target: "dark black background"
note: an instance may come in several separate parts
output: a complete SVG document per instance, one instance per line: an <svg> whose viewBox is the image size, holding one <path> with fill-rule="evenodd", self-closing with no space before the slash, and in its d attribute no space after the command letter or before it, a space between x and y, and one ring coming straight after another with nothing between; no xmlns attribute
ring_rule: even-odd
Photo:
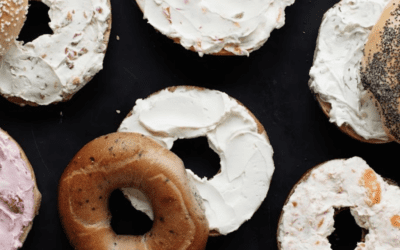
<svg viewBox="0 0 400 250"><path fill-rule="evenodd" d="M361 156L382 176L400 182L398 158L400 146L395 143L376 145L361 143L344 134L324 116L307 85L317 36L323 13L335 4L338 0L297 0L294 5L286 9L286 23L284 27L271 33L271 37L263 47L248 57L225 57L205 56L201 58L195 53L186 50L154 30L146 21L133 0L111 0L113 20L109 46L104 62L104 69L69 102L45 107L20 107L0 98L0 127L7 131L19 142L34 167L39 188L43 196L40 213L34 220L34 225L22 249L72 249L60 225L57 210L57 187L60 176L74 154L84 145L96 137L116 131L124 117L132 109L137 98L143 98L160 89L176 85L192 85L220 90L237 99L250 109L265 127L274 149L275 171L267 198L251 220L245 223L235 232L229 235L210 239L206 249L242 250L277 249L276 230L282 207L291 188L308 169L322 162L333 159ZM210 176L218 171L218 156L208 149L205 139L196 139L176 143L173 151L182 157L187 167L202 175ZM151 227L151 223L127 204L120 193L115 193L111 199L111 209L114 216L113 225L118 233L141 233ZM45 5L35 2L31 7L27 22L20 37L25 41L50 30L46 26L48 19ZM342 247L337 249L354 249L355 246L343 247L348 243L342 242ZM344 229L351 216L343 216ZM352 232L345 232L335 238L343 238ZM351 236L353 241L357 241L359 236Z"/></svg>

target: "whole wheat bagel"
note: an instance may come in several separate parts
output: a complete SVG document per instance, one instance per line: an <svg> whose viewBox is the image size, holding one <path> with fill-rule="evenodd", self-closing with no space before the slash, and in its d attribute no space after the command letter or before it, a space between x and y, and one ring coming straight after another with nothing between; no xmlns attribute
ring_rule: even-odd
<svg viewBox="0 0 400 250"><path fill-rule="evenodd" d="M197 196L195 191L188 182L182 161L174 154L143 135L130 133L114 133L96 139L89 143L80 150L72 160L62 175L59 186L58 206L62 224L67 235L75 249L143 249L178 249L199 250L205 248L208 236L208 224L202 206L201 201ZM111 215L108 209L108 199L112 191L119 188L133 186L139 188L149 199L155 211L155 219L152 229L143 236L132 236L116 235L110 224Z"/></svg>
<svg viewBox="0 0 400 250"><path fill-rule="evenodd" d="M18 238L19 242L15 242L13 247L7 246L5 242L0 242L0 246L2 250L7 250L16 249L15 246L18 248L22 246L28 235L28 234L32 227L34 217L38 214L40 206L41 200L41 194L38 189L35 176L34 171L31 165L24 152L17 142L10 136L4 131L0 129L0 154L1 158L5 155L3 150L10 150L6 148L1 148L1 145L3 145L3 139L13 147L18 148L20 157L20 159L23 163L23 166L27 169L22 169L18 172L28 171L31 180L32 190L26 192L31 193L33 201L32 208L23 203L28 202L20 199L22 197L8 197L4 197L6 194L2 188L2 184L0 181L0 202L7 205L10 210L14 213L16 213L15 218L22 214L29 212L32 216L29 221L24 223L24 225L20 228L20 232ZM6 222L0 220L0 228L3 228L1 224ZM18 183L10 183L16 187L17 189ZM8 235L9 239L11 239L16 236ZM4 232L0 232L0 237L4 236ZM0 167L0 180L1 180L2 171ZM3 209L0 203L0 212ZM33 211L27 211L24 209L29 209L29 208ZM5 160L5 159L0 159L0 161ZM5 168L5 165L1 166ZM10 182L10 179L6 180Z"/></svg>

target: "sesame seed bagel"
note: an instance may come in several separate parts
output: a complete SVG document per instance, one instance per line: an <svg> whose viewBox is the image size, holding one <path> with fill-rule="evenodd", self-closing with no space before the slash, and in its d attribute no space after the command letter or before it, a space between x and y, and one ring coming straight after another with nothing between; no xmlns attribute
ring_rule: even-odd
<svg viewBox="0 0 400 250"><path fill-rule="evenodd" d="M10 187L7 187L7 182L5 185L0 182L0 211L2 211L4 203L8 207L9 211L14 214L13 218L16 218L14 227L17 231L20 224L19 232L17 234L9 235L5 234L4 231L0 231L0 246L2 250L14 250L21 247L25 241L33 225L33 219L39 212L41 200L41 194L38 189L34 172L32 167L24 152L18 143L4 131L0 129L0 163L6 160L7 155L6 151L15 147L18 151L18 155L10 156L14 159L12 168L24 167L11 175L18 178L16 179L5 177ZM29 183L29 187L26 196L17 193L20 192L12 189L17 189L24 180L25 178ZM8 166L3 163L0 167L0 181L7 170L1 168L5 168ZM1 230L4 228L2 224L7 223L7 220L0 220L0 226ZM19 222L19 218L25 214L27 214L27 218L23 219L22 223ZM29 197L26 201L23 197ZM8 236L4 242L4 236Z"/></svg>
<svg viewBox="0 0 400 250"><path fill-rule="evenodd" d="M28 7L28 0L0 0L0 57L7 52L10 46L19 35L25 21Z"/></svg>
<svg viewBox="0 0 400 250"><path fill-rule="evenodd" d="M113 133L96 139L84 146L76 155L65 170L60 181L58 195L58 208L63 227L74 249L121 249L136 249L140 250L153 249L171 249L198 250L205 249L208 236L208 224L204 214L201 201L197 196L196 192L188 182L182 161L175 155L144 135L132 133ZM108 200L112 191L119 188L132 186L138 188L145 194L150 201L155 212L155 219L152 229L143 236L127 236L115 234L110 225L111 216L108 207Z"/></svg>

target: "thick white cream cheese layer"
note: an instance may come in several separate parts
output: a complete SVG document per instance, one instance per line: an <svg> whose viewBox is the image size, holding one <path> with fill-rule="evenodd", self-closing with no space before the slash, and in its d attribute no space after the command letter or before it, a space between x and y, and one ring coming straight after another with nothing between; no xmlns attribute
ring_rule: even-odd
<svg viewBox="0 0 400 250"><path fill-rule="evenodd" d="M0 58L0 92L9 97L17 97L41 105L45 105L68 98L84 86L102 67L108 40L105 34L109 27L108 21L111 17L111 11L107 0L41 0L50 8L49 13L51 21L49 25L54 34L40 36L33 41L24 45L17 41L4 56Z"/></svg>
<svg viewBox="0 0 400 250"><path fill-rule="evenodd" d="M307 179L299 184L284 207L278 234L278 239L282 250L331 249L330 244L327 238L334 230L334 208L349 207L351 212L357 224L362 228L369 230L364 243L361 242L357 244L356 250L400 250L400 207L398 202L400 195L400 190L398 186L388 184L368 166L364 160L358 157L354 157L347 160L333 160L325 163L313 169Z"/></svg>
<svg viewBox="0 0 400 250"><path fill-rule="evenodd" d="M318 37L315 54L314 63L310 71L310 78L309 87L325 101L331 104L332 108L330 112L330 121L337 124L339 127L345 123L351 126L355 132L366 139L372 139L389 140L383 129L381 120L377 109L369 98L360 81L360 70L364 47L372 28L378 20L389 0L343 0L337 4L325 13Z"/></svg>
<svg viewBox="0 0 400 250"><path fill-rule="evenodd" d="M119 129L120 132L136 132L141 133L154 139L166 148L171 149L175 140L179 139L206 136L212 149L221 157L221 171L210 180L200 178L191 171L187 169L188 177L193 180L203 200L205 206L206 216L209 222L210 230L215 230L224 235L236 230L241 224L250 219L266 197L274 169L274 165L272 157L273 151L265 133L261 134L257 133L257 125L255 121L244 107L224 93L212 90L206 90L186 89L179 86L174 92L163 90L143 100L137 100L131 116L127 117L122 123ZM138 196L136 191L132 189L125 189L124 192L131 197L131 201L134 207L146 213L152 218L152 212L151 207L144 196Z"/></svg>
<svg viewBox="0 0 400 250"><path fill-rule="evenodd" d="M251 51L259 48L265 43L274 29L280 28L284 25L285 17L284 11L286 7L293 4L295 0L137 0L138 3L144 14L144 18L153 26L162 33L171 38L178 38L182 46L188 49L192 47L201 55L206 54L218 53L220 50L224 49L238 55L248 55Z"/></svg>

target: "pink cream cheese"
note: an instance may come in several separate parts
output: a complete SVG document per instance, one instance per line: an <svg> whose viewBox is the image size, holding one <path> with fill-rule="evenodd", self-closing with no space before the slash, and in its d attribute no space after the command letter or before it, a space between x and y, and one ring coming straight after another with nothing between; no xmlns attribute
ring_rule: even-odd
<svg viewBox="0 0 400 250"><path fill-rule="evenodd" d="M21 247L20 237L21 237L23 228L29 225L34 216L34 182L32 179L31 173L26 164L21 157L19 147L10 139L11 138L0 129L0 250L15 250Z"/></svg>

